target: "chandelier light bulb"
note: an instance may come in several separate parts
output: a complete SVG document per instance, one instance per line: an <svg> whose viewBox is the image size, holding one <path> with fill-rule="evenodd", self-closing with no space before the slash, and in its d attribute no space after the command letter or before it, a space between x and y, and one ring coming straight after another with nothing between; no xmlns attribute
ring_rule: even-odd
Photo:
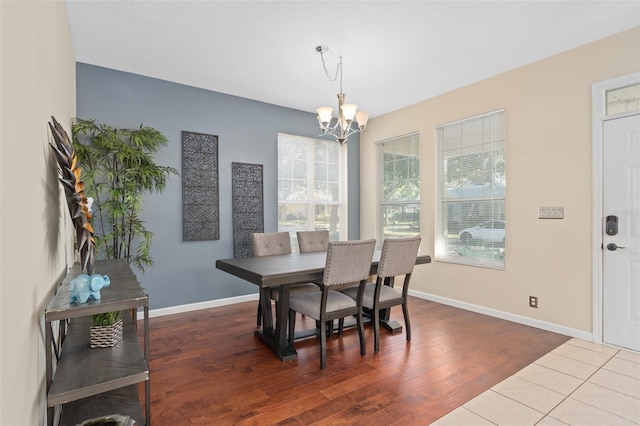
<svg viewBox="0 0 640 426"><path fill-rule="evenodd" d="M347 122L351 122L356 114L357 106L356 104L345 104L341 106L341 109L343 116Z"/></svg>
<svg viewBox="0 0 640 426"><path fill-rule="evenodd" d="M368 121L369 116L369 112L363 111L357 111L355 115L356 115L356 120L358 124L358 127L362 130L365 128Z"/></svg>
<svg viewBox="0 0 640 426"><path fill-rule="evenodd" d="M318 121L320 122L323 127L328 127L331 121L333 108L329 107L321 107L317 108L318 117Z"/></svg>

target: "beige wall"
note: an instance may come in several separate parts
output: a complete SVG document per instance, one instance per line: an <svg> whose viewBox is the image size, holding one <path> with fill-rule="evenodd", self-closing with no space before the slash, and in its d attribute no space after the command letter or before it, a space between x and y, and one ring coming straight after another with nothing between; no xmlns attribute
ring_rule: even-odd
<svg viewBox="0 0 640 426"><path fill-rule="evenodd" d="M376 195L377 157L375 142L416 131L420 132L421 182L421 216L422 252L434 254L434 214L437 178L435 174L436 149L434 144L435 126L504 107L506 120L507 199L506 205L507 241L505 271L436 262L416 268L412 282L412 289L438 297L515 316L525 316L537 322L546 322L567 329L590 333L592 326L592 185L591 84L640 70L640 27L602 40L583 46L372 120L361 139L361 238L377 237ZM564 220L538 220L537 213L538 206L565 206ZM528 295L539 297L539 309L528 308Z"/></svg>
<svg viewBox="0 0 640 426"><path fill-rule="evenodd" d="M73 255L71 225L57 180L56 164L50 153L47 123L53 114L69 130L70 119L75 115L75 60L71 43L64 1L38 1L22 2L2 0L0 4L0 220L0 369L0 425L41 425L44 418L45 368L44 364L43 311L51 296L55 284L65 270L66 259Z"/></svg>

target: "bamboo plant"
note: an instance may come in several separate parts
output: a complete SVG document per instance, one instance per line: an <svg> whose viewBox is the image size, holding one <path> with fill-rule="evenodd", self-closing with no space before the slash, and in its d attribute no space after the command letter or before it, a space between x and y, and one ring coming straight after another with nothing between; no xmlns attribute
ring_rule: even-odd
<svg viewBox="0 0 640 426"><path fill-rule="evenodd" d="M168 176L179 172L173 167L155 165L154 154L168 142L165 136L154 128L141 126L136 129L118 129L95 120L75 119L72 128L74 146L79 160L84 168L85 192L93 194L95 210L93 227L96 244L96 258L115 259L124 259L144 272L144 266L153 266L153 260L149 254L154 234L146 229L140 215L144 193L161 192L165 189Z"/></svg>
<svg viewBox="0 0 640 426"><path fill-rule="evenodd" d="M93 223L96 255L96 259L125 259L128 263L133 264L143 272L145 267L153 265L153 260L149 253L154 234L145 227L140 215L144 193L161 192L165 189L168 176L179 172L174 168L155 164L154 154L169 142L163 134L154 128L141 126L136 129L120 129L101 123L96 120L75 118L72 125L73 142L78 159L84 169L85 193L92 194L94 201ZM108 312L91 316L93 325L111 325L119 319L119 312Z"/></svg>

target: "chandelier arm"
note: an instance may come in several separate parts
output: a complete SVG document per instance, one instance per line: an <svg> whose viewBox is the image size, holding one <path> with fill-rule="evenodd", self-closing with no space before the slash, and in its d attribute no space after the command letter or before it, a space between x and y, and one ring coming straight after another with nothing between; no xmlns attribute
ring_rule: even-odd
<svg viewBox="0 0 640 426"><path fill-rule="evenodd" d="M335 137L337 139L346 139L350 136L356 133L360 133L362 130L359 128L354 128L353 121L349 126L344 129L340 126L340 122L338 119L333 126L329 126L325 129L321 129L323 133L319 136L327 136L327 135ZM337 131L340 130L340 132Z"/></svg>

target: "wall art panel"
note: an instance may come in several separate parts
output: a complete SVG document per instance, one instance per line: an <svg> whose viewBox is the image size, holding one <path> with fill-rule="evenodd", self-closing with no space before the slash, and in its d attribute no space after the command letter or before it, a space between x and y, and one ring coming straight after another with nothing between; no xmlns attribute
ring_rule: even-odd
<svg viewBox="0 0 640 426"><path fill-rule="evenodd" d="M263 189L263 165L259 164L237 163L232 163L232 193L234 252L234 257L248 257L253 255L251 237L254 232L264 232L264 212Z"/></svg>
<svg viewBox="0 0 640 426"><path fill-rule="evenodd" d="M183 190L183 241L194 241L219 240L219 194L218 171L218 136L192 132L182 131L182 168Z"/></svg>

